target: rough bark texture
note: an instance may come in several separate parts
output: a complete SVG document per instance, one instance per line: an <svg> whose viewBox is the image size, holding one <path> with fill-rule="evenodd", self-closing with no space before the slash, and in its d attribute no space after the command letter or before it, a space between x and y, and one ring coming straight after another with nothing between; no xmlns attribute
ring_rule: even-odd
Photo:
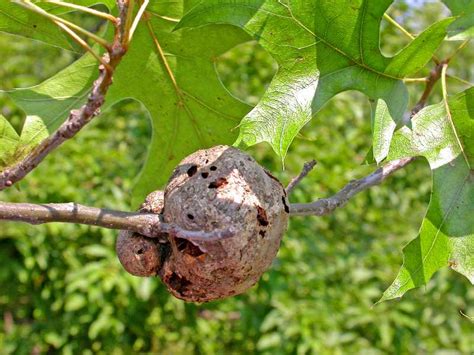
<svg viewBox="0 0 474 355"><path fill-rule="evenodd" d="M231 238L208 241L192 241L170 237L170 250L158 274L173 295L184 300L202 302L226 297L242 293L255 284L277 254L281 239L288 225L289 210L285 190L278 180L256 163L254 159L237 149L226 146L219 146L204 150L200 150L184 159L175 170L165 191L164 221L173 223L188 230L197 230L208 231L227 228L235 235Z"/></svg>
<svg viewBox="0 0 474 355"><path fill-rule="evenodd" d="M160 238L149 238L134 232L123 230L119 234L116 243L116 251L119 259L124 268L132 275L145 277L148 276L156 276L161 268L162 257L164 256L166 248L160 244ZM152 213L161 214L163 207L163 191L156 191L148 195L139 212L148 213Z"/></svg>

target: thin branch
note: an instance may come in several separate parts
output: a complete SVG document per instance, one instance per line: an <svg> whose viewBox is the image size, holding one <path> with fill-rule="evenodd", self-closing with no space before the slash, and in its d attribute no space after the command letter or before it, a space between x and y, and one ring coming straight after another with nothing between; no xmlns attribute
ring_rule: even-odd
<svg viewBox="0 0 474 355"><path fill-rule="evenodd" d="M87 13L106 20L110 21L115 24L117 22L117 18L110 14L87 7L71 3L61 1L51 0L45 0L42 2L53 4L58 6L70 8Z"/></svg>
<svg viewBox="0 0 474 355"><path fill-rule="evenodd" d="M165 234L180 238L196 241L202 240L207 241L232 237L233 233L228 230L218 230L210 232L185 230L177 225L163 222L161 214L118 211L85 206L74 203L44 204L12 203L0 202L0 220L11 221L19 221L35 225L56 222L71 223L97 226L110 229L125 230L136 232L151 238L158 238Z"/></svg>
<svg viewBox="0 0 474 355"><path fill-rule="evenodd" d="M446 61L440 61L430 73L426 81L425 88L420 98L413 108L411 112L411 116L413 116L418 112L425 106L430 95L435 85L441 77L442 68Z"/></svg>
<svg viewBox="0 0 474 355"><path fill-rule="evenodd" d="M123 25L129 13L132 9L128 7L128 0L117 0L119 11L119 16L112 45L108 51L101 59L108 65L99 65L99 77L94 83L90 94L87 101L81 108L71 111L67 119L54 133L44 140L19 162L13 166L7 168L0 173L0 191L12 185L22 179L42 162L47 155L67 140L74 136L88 123L99 114L99 110L104 102L106 93L112 83L112 79L115 69L120 62L127 49L127 42L124 38L124 33L128 31Z"/></svg>
<svg viewBox="0 0 474 355"><path fill-rule="evenodd" d="M414 158L405 158L394 161L388 163L371 174L361 179L352 181L336 194L328 198L318 200L312 203L290 204L290 215L295 216L313 215L320 216L326 215L332 213L335 209L343 206L355 195L369 188L379 184L395 172L406 166L414 160Z"/></svg>
<svg viewBox="0 0 474 355"><path fill-rule="evenodd" d="M296 216L311 215L323 216L331 213L336 209L343 206L355 195L373 186L378 185L394 173L411 163L416 158L408 157L389 162L385 165L369 175L363 178L350 182L341 190L333 196L315 201L311 203L294 204L290 204L290 215ZM442 60L431 72L426 82L424 91L411 112L411 118L422 109L426 104L428 98L437 82L441 77L445 77L447 62Z"/></svg>
<svg viewBox="0 0 474 355"><path fill-rule="evenodd" d="M316 160L312 160L310 161L305 163L302 170L299 175L292 179L288 185L285 190L287 195L290 195L293 190L309 173L316 165L317 164Z"/></svg>

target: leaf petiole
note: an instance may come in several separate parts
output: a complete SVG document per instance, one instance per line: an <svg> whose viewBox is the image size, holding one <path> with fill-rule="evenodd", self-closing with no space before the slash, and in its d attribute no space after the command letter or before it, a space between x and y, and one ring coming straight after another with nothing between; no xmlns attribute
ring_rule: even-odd
<svg viewBox="0 0 474 355"><path fill-rule="evenodd" d="M90 38L102 46L109 51L109 43L102 38L92 33L73 23L63 19L60 17L51 14L46 11L40 7L36 5L29 0L14 0L14 2L22 6L47 18L56 24L59 22L68 27L72 30L74 30Z"/></svg>
<svg viewBox="0 0 474 355"><path fill-rule="evenodd" d="M142 16L146 9L149 3L149 0L144 0L140 7L136 16L130 28L128 36L128 42L130 43L132 39L134 33Z"/></svg>
<svg viewBox="0 0 474 355"><path fill-rule="evenodd" d="M115 23L117 22L117 18L110 14L103 12L95 10L91 8L66 2L53 0L44 0L43 2L52 4L73 9L87 13L104 19L113 22L111 23Z"/></svg>
<svg viewBox="0 0 474 355"><path fill-rule="evenodd" d="M448 64L446 61L442 66L441 76L442 92L443 100L446 112L447 117L452 129L454 135L460 148L462 154L466 162L469 164L469 160L464 150L464 148L459 137L451 115L451 112L449 106L448 100L447 85L446 81Z"/></svg>
<svg viewBox="0 0 474 355"><path fill-rule="evenodd" d="M88 45L86 41L85 41L67 26L59 22L55 22L58 27L59 27L72 37L77 43L92 55L104 66L106 70L111 71L112 71L112 69L108 63L100 56Z"/></svg>
<svg viewBox="0 0 474 355"><path fill-rule="evenodd" d="M404 78L403 81L407 83L425 82L426 82L429 80L425 77L421 78Z"/></svg>
<svg viewBox="0 0 474 355"><path fill-rule="evenodd" d="M390 16L386 13L383 14L384 18L391 24L402 32L406 36L412 40L415 39L415 36L413 35L407 30L397 22Z"/></svg>
<svg viewBox="0 0 474 355"><path fill-rule="evenodd" d="M458 81L462 83L470 86L474 86L474 83L472 83L468 81L454 75L446 74L447 78L450 78Z"/></svg>
<svg viewBox="0 0 474 355"><path fill-rule="evenodd" d="M386 13L384 13L383 17L391 24L398 29L406 36L412 40L414 40L416 37L407 30L401 25L397 22L390 16ZM438 58L434 55L433 55L432 59L435 64L439 64L440 62Z"/></svg>

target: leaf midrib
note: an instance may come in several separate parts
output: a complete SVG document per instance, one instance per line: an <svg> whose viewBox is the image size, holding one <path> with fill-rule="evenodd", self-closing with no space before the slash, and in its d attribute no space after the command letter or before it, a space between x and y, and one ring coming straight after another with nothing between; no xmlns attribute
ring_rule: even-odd
<svg viewBox="0 0 474 355"><path fill-rule="evenodd" d="M418 267L413 273L413 274L417 275L424 266L427 259L430 255L438 239L441 230L446 221L451 213L451 212L454 207L457 200L470 178L470 170L468 165L468 172L461 186L454 196L448 208L448 209L444 215L441 223L437 229L436 235L434 237L429 249L426 254L422 259L422 261ZM398 288L399 290L404 288L408 284L410 280L413 281L413 277L411 277L411 271L410 274L410 278L408 279L402 284ZM423 279L425 282L425 276L423 273ZM418 237L421 238L421 233ZM431 201L430 204L431 206Z"/></svg>

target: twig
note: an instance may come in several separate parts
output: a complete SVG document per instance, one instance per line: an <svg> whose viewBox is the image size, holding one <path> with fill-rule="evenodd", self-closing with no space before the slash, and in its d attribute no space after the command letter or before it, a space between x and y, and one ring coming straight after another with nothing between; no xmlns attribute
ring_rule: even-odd
<svg viewBox="0 0 474 355"><path fill-rule="evenodd" d="M379 184L395 172L406 166L414 160L414 158L406 158L393 161L388 163L371 174L361 179L352 181L336 194L328 198L318 200L312 203L294 204L290 204L290 215L295 216L313 215L320 216L326 215L332 213L335 209L343 206L354 196L360 192Z"/></svg>
<svg viewBox="0 0 474 355"><path fill-rule="evenodd" d="M290 204L290 215L296 216L311 215L323 216L331 213L336 209L343 206L354 196L360 192L379 184L394 173L412 162L416 158L410 157L396 160L389 162L385 165L369 175L363 178L350 182L341 190L333 196L315 201L311 203L294 204ZM426 82L424 91L411 112L411 118L422 109L426 104L427 100L433 89L436 83L442 76L444 81L445 76L447 61L445 60L439 63L431 72Z"/></svg>
<svg viewBox="0 0 474 355"><path fill-rule="evenodd" d="M411 116L414 116L418 112L425 106L430 95L434 87L437 82L441 77L442 68L446 61L440 61L430 73L427 79L426 83L425 88L420 98L413 108L411 112Z"/></svg>
<svg viewBox="0 0 474 355"><path fill-rule="evenodd" d="M301 180L305 178L311 170L315 167L317 163L315 159L305 163L302 170L299 175L298 175L290 181L285 190L287 195L290 195L292 191L301 181Z"/></svg>
<svg viewBox="0 0 474 355"><path fill-rule="evenodd" d="M139 233L150 238L158 238L165 234L194 241L208 241L232 237L233 233L228 230L218 230L210 232L185 230L177 225L163 222L161 214L118 211L85 206L74 203L44 204L10 203L4 202L0 202L0 220L19 221L35 225L54 222L74 223L97 226L110 229L126 230Z"/></svg>
<svg viewBox="0 0 474 355"><path fill-rule="evenodd" d="M128 30L121 24L124 24L128 15L132 10L128 5L128 0L117 0L119 11L118 21L115 30L114 40L107 53L101 59L109 65L99 65L99 74L98 78L94 83L90 94L87 101L80 109L71 111L67 119L54 133L44 140L19 162L13 166L7 168L2 172L0 172L0 190L7 188L22 179L42 162L47 155L67 140L74 136L99 113L100 108L104 102L106 93L112 82L113 73L120 62L127 49L128 42L124 35Z"/></svg>

